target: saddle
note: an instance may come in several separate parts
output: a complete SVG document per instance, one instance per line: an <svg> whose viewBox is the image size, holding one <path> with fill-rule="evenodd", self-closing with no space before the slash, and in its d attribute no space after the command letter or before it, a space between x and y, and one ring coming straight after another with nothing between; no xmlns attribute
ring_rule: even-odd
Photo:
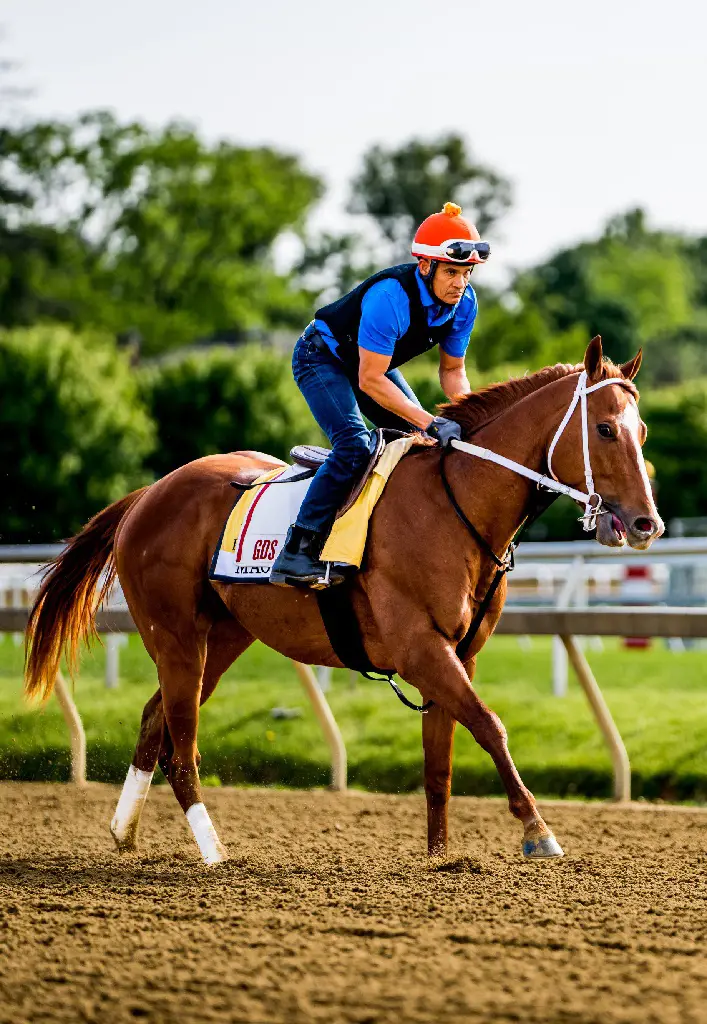
<svg viewBox="0 0 707 1024"><path fill-rule="evenodd" d="M344 514L356 501L381 457L386 443L397 438L406 436L405 432L386 428L376 428L371 435L371 456L361 476L356 480L350 493L338 511L337 518ZM313 445L297 445L290 450L290 457L294 464L310 471L310 476L314 474L326 460L331 453L331 449ZM268 465L241 470L233 480L233 485L248 487L261 475L279 464L287 465L267 456Z"/></svg>

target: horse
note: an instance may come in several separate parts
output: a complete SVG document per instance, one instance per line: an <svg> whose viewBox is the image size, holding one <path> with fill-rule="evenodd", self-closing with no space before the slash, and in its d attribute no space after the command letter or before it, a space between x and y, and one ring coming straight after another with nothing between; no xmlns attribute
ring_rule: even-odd
<svg viewBox="0 0 707 1024"><path fill-rule="evenodd" d="M586 517L595 525L598 543L646 549L663 531L641 453L647 430L638 413L638 392L634 383L642 353L619 367L604 358L600 338L592 339L581 364L560 364L460 397L442 408L444 415L460 424L463 438L513 461L510 469L474 456L461 445L445 451L442 464L439 445L415 444L393 472L370 520L365 562L351 584L350 600L370 663L392 669L432 704L422 718L428 854L441 857L447 851L453 739L456 722L465 727L493 760L507 794L509 811L523 824L522 852L531 859L550 859L564 854L511 759L504 725L473 688L476 659L498 622L506 596L505 573L489 601L490 583L512 539L532 508L538 488L519 469L546 471L576 498L583 475L588 487ZM234 498L231 483L238 474L253 477L283 463L260 452L244 451L201 458L130 494L98 513L50 565L30 613L27 630L25 693L30 697L49 697L63 656L73 671L80 643L95 633L94 614L117 575L137 629L157 669L159 689L145 705L135 752L110 829L120 851L136 851L140 815L158 762L188 820L205 864L216 865L228 858L202 800L197 741L199 710L228 668L257 639L288 658L308 664L342 667L329 641L313 591L287 587L230 585L208 581L209 563ZM486 606L463 653L459 646L486 597Z"/></svg>

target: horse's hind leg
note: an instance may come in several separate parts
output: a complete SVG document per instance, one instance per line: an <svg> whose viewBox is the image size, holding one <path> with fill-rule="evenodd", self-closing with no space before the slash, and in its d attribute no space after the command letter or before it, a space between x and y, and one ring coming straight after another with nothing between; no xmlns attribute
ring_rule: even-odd
<svg viewBox="0 0 707 1024"><path fill-rule="evenodd" d="M161 689L147 703L143 711L140 733L133 758L111 826L111 831L121 852L134 851L137 847L137 837L140 818L158 760L165 777L171 782L171 764L174 747L170 733L166 724ZM199 701L202 705L212 693L222 675L254 640L233 618L216 622L209 632L206 659L203 672ZM197 750L195 758L198 767L199 756Z"/></svg>
<svg viewBox="0 0 707 1024"><path fill-rule="evenodd" d="M447 851L448 833L448 805L451 788L453 736L456 723L454 718L444 709L435 705L422 716L422 726L424 757L424 780L427 805L428 839L428 853L432 856L444 855Z"/></svg>
<svg viewBox="0 0 707 1024"><path fill-rule="evenodd" d="M133 760L128 772L110 828L118 848L122 852L134 852L137 848L137 838L140 818L149 790L160 750L163 744L164 726L164 717L161 692L158 690L147 703L143 711L140 732Z"/></svg>

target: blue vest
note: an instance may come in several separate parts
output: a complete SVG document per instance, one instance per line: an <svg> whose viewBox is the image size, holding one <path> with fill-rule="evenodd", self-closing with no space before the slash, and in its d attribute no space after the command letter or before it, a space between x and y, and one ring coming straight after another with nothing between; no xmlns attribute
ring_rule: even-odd
<svg viewBox="0 0 707 1024"><path fill-rule="evenodd" d="M417 264L411 263L393 267L374 274L341 298L317 310L314 318L326 322L338 346L337 354L350 374L357 376L359 360L358 333L362 314L362 301L368 289L381 280L392 278L398 280L407 295L410 307L410 325L406 333L396 341L390 367L395 368L437 345L447 337L454 323L454 315L442 325L429 327L426 307L422 303L416 276Z"/></svg>

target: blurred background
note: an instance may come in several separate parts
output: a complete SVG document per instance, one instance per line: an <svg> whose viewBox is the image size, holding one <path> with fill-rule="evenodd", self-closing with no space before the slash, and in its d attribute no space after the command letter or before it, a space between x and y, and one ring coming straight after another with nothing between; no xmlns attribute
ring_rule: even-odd
<svg viewBox="0 0 707 1024"><path fill-rule="evenodd" d="M355 7L277 0L265 5L124 0L120 7L81 0L59 6L44 0L5 0L1 17L0 78L0 542L46 542L67 537L108 501L196 456L248 447L283 456L294 442L319 439L316 428L290 376L290 349L320 301L351 287L371 271L405 259L416 224L450 198L460 203L494 247L491 262L473 274L481 308L469 353L472 384L580 358L589 337L600 332L608 355L619 361L646 350L639 382L663 517L685 528L705 511L707 488L707 213L702 105L707 80L704 46L707 12L695 1L640 5L600 1L586 8L564 3L390 2L359 1ZM579 537L575 507L560 502L536 528L536 538ZM428 408L441 399L434 360L418 359L406 374Z"/></svg>

